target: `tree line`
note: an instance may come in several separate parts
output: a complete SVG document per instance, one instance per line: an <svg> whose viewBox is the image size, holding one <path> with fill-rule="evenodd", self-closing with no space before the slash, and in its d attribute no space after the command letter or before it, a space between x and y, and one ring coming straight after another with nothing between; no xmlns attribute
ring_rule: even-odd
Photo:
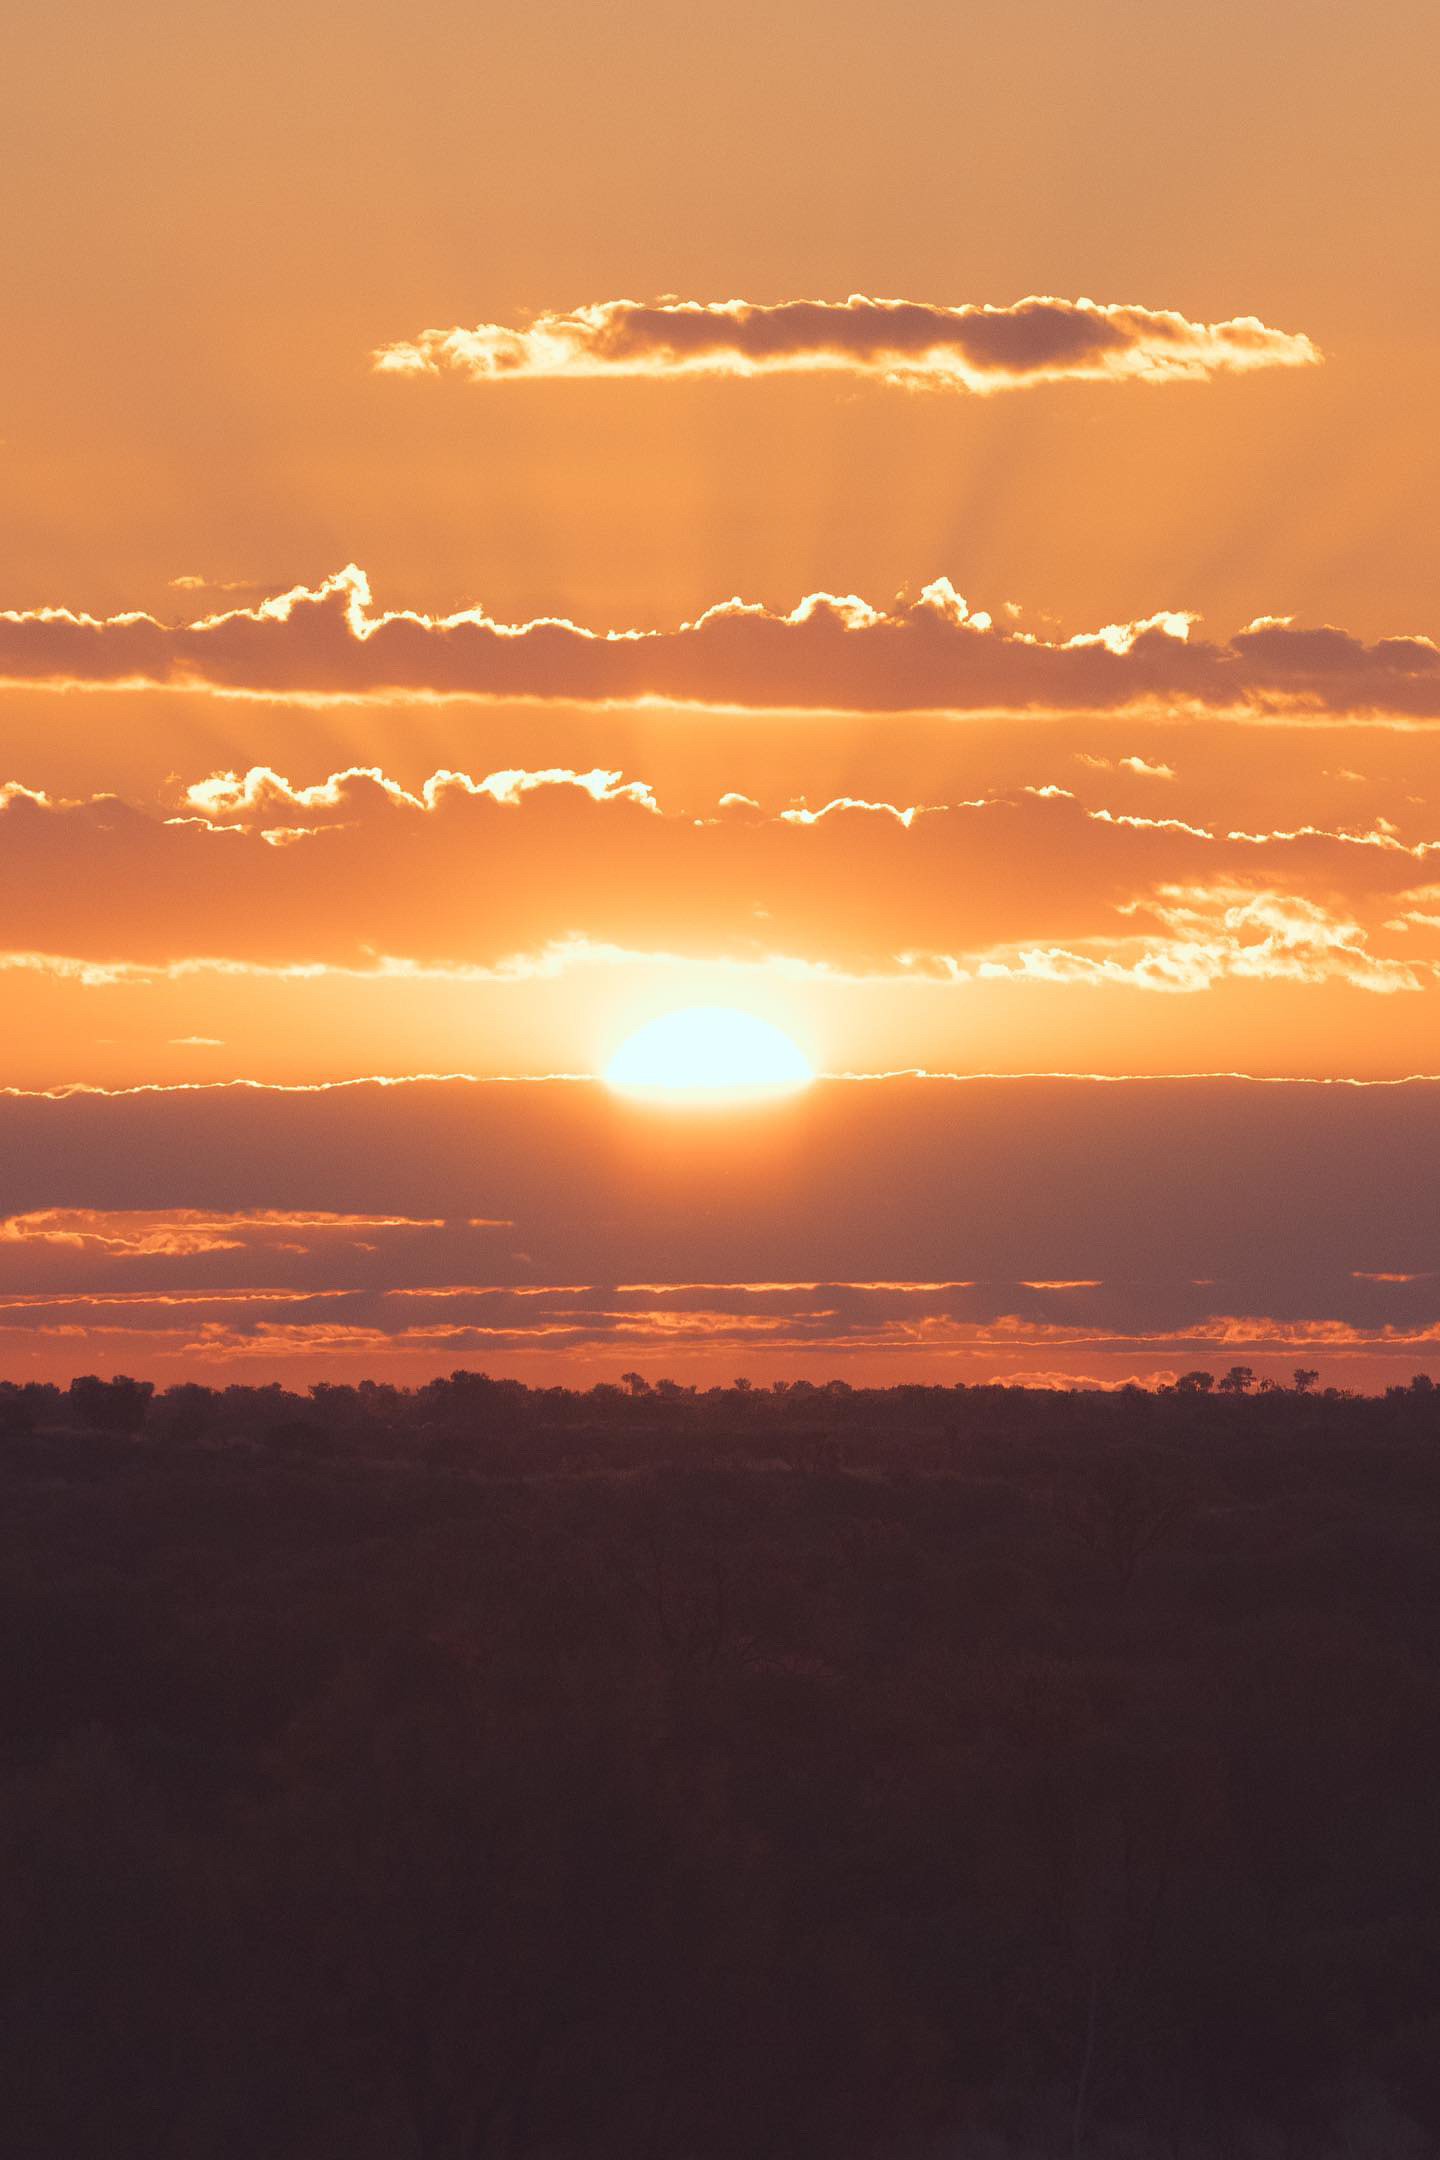
<svg viewBox="0 0 1440 2160"><path fill-rule="evenodd" d="M422 1387L150 1388L122 1378L0 1394L0 1849L0 2144L18 2160L736 2160L1422 2160L1440 2138L1440 1400L1427 1382L1368 1397L1296 1383L1103 1393L924 1387L535 1388L460 1372Z"/></svg>

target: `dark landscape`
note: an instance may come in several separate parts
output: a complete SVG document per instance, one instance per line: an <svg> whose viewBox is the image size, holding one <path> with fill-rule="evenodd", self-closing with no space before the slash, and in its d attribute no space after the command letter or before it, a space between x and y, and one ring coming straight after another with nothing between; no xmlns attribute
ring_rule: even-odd
<svg viewBox="0 0 1440 2160"><path fill-rule="evenodd" d="M1243 1368L1150 1393L844 1385L688 1390L639 1378L581 1393L458 1374L423 1387L171 1388L122 1381L0 1388L4 1896L0 2114L10 2160L102 2154L159 2160L850 2160L1420 2160L1440 2134L1440 1392L1425 1378L1367 1399L1297 1380L1258 1391Z"/></svg>

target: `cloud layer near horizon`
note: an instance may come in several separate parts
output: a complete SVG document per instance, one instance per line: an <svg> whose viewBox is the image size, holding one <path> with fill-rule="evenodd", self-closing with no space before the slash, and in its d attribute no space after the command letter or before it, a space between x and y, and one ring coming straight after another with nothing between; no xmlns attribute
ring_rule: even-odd
<svg viewBox="0 0 1440 2160"><path fill-rule="evenodd" d="M0 1099L0 1365L9 1372L82 1370L107 1357L148 1372L417 1374L468 1362L558 1377L571 1368L685 1373L895 1371L925 1352L924 1377L974 1379L1046 1369L1105 1377L1236 1361L1321 1364L1330 1378L1406 1373L1436 1359L1440 1338L1438 1082L1364 1088L1232 1082L892 1081L822 1083L803 1097L737 1118L654 1117L586 1082L363 1084L299 1090L228 1088Z"/></svg>
<svg viewBox="0 0 1440 2160"><path fill-rule="evenodd" d="M729 376L806 372L840 373L914 387L985 392L1064 380L1195 380L1221 373L1316 364L1321 356L1309 338L1272 329L1253 316L1206 325L1169 310L1031 295L1011 305L939 305L853 294L843 302L800 300L777 303L614 300L536 316L521 330L496 324L434 329L381 348L373 358L378 371L407 374L458 372L479 383L522 378Z"/></svg>
<svg viewBox="0 0 1440 2160"><path fill-rule="evenodd" d="M972 609L944 577L884 611L855 596L811 594L786 614L732 598L672 630L592 630L558 617L504 624L475 607L444 616L376 610L365 573L352 564L315 587L300 586L259 604L168 624L142 612L99 618L58 607L0 612L0 684L177 687L282 697L463 696L622 702L645 699L769 710L1086 713L1152 709L1440 719L1440 645L1426 635L1395 636L1368 643L1342 629L1262 616L1223 643L1196 637L1193 615L1173 610L1054 642Z"/></svg>

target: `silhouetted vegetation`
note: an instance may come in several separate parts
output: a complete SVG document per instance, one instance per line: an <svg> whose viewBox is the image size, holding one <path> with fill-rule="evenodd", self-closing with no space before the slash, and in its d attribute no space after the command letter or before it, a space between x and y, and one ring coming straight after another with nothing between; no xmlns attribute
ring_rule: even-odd
<svg viewBox="0 0 1440 2160"><path fill-rule="evenodd" d="M424 1387L150 1388L128 1380L0 1388L4 1915L0 1954L0 2148L13 2160L724 2160L1159 2160L1420 2160L1440 2136L1440 1394L1425 1379L1376 1399L1320 1390L1313 1372L1262 1390L1243 1366L1156 1394L789 1385L696 1392L639 1376L579 1394L459 1373Z"/></svg>

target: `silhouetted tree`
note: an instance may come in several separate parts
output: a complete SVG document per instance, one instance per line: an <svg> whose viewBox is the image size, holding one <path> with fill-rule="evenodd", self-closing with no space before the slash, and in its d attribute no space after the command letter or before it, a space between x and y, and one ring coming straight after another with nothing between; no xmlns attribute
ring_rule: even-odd
<svg viewBox="0 0 1440 2160"><path fill-rule="evenodd" d="M1169 1462L1124 1452L1085 1469L1082 1483L1075 1473L1054 1499L1058 1516L1073 1536L1097 1557L1109 1580L1121 1590L1129 1589L1141 1558L1161 1543L1183 1519L1192 1503L1188 1483Z"/></svg>
<svg viewBox="0 0 1440 2160"><path fill-rule="evenodd" d="M0 1382L0 1436L31 1432L37 1421L37 1407L24 1388L8 1382Z"/></svg>
<svg viewBox="0 0 1440 2160"><path fill-rule="evenodd" d="M220 1400L212 1389L192 1383L182 1383L167 1390L153 1401L149 1413L149 1423L161 1438L180 1443L193 1442L214 1427L220 1412Z"/></svg>
<svg viewBox="0 0 1440 2160"><path fill-rule="evenodd" d="M89 1374L71 1380L68 1392L69 1403L81 1421L94 1429L120 1434L136 1433L144 1423L154 1388L152 1382L118 1375L107 1381Z"/></svg>

